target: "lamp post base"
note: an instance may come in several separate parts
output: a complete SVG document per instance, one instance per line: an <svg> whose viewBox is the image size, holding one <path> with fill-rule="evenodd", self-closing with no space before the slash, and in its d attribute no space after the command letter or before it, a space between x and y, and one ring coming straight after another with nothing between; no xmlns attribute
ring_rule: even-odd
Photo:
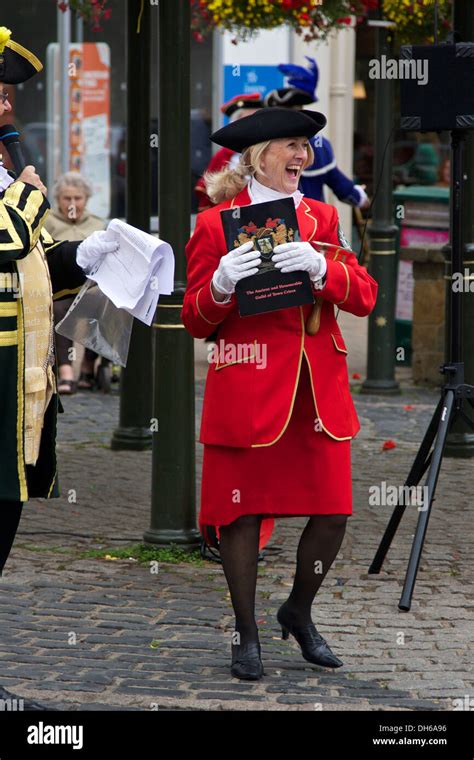
<svg viewBox="0 0 474 760"><path fill-rule="evenodd" d="M136 451L151 450L152 446L152 434L149 428L139 427L119 427L113 433L111 441L111 450L134 450Z"/></svg>
<svg viewBox="0 0 474 760"><path fill-rule="evenodd" d="M399 395L401 392L400 387L398 382L394 380L382 380L368 379L362 383L361 390L361 394L368 394L372 393L388 395Z"/></svg>
<svg viewBox="0 0 474 760"><path fill-rule="evenodd" d="M199 532L196 528L181 529L177 530L169 529L156 529L150 528L145 532L143 537L145 543L153 545L160 548L169 548L171 543L186 551L192 551L199 548L201 543L201 537Z"/></svg>

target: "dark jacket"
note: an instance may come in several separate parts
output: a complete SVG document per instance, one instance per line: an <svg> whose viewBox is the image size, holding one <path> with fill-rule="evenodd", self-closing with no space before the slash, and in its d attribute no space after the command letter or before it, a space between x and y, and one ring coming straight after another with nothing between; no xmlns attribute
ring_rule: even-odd
<svg viewBox="0 0 474 760"><path fill-rule="evenodd" d="M43 226L50 207L48 200L32 185L16 181L0 194L0 501L9 500L25 501L29 498L40 497L50 498L59 496L55 446L57 412L62 411L57 394L53 395L45 414L38 459L34 466L25 464L24 449L25 338L23 300L19 287L20 281L17 262L31 253L39 245L46 255L54 300L75 295L86 280L83 270L76 264L76 251L79 243L54 241Z"/></svg>

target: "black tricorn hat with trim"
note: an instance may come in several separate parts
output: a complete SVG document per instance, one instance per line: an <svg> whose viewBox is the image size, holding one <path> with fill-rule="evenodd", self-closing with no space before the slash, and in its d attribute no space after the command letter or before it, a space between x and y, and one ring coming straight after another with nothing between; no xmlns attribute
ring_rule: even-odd
<svg viewBox="0 0 474 760"><path fill-rule="evenodd" d="M11 39L11 31L5 27L0 27L0 82L6 84L18 84L26 81L43 69L43 65L35 55L18 43Z"/></svg>
<svg viewBox="0 0 474 760"><path fill-rule="evenodd" d="M212 134L210 138L213 142L237 152L241 152L248 147L267 140L290 137L311 137L324 128L327 122L326 117L320 112L308 110L295 111L285 108L273 107L260 109L248 117L229 123Z"/></svg>

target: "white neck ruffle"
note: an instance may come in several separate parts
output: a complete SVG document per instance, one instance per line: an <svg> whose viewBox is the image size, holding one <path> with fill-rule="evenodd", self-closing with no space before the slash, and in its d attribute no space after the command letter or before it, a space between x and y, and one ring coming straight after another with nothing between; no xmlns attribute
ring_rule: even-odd
<svg viewBox="0 0 474 760"><path fill-rule="evenodd" d="M304 195L298 190L297 190L292 193L279 192L257 181L253 175L247 187L252 204L285 198L292 197L297 209Z"/></svg>

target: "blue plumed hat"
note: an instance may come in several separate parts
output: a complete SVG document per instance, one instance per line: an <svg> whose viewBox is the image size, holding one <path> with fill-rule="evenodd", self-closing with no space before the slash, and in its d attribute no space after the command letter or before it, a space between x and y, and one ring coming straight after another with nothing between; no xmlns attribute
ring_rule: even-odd
<svg viewBox="0 0 474 760"><path fill-rule="evenodd" d="M312 102L316 102L318 99L315 94L319 78L319 70L315 59L308 56L304 57L310 62L308 67L301 66L293 64L281 64L277 67L284 75L288 77L288 84L292 87L297 88L306 92L312 98Z"/></svg>

